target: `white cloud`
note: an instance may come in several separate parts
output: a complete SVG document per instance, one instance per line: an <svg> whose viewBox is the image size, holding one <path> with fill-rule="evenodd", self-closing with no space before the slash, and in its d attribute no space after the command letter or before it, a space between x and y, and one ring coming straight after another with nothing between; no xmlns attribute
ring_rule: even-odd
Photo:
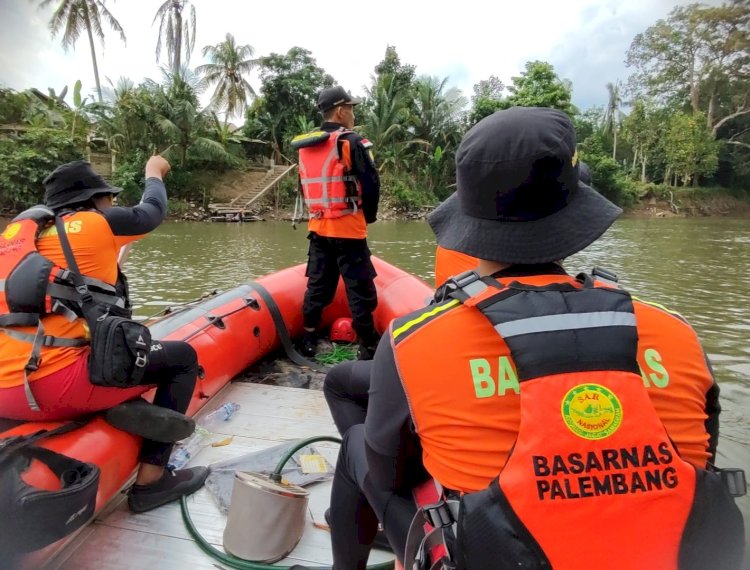
<svg viewBox="0 0 750 570"><path fill-rule="evenodd" d="M493 73L508 84L528 60L540 59L552 62L561 76L573 80L575 102L583 108L606 101L605 83L629 75L622 61L633 37L684 1L650 0L527 0L523 2L465 0L461 2L411 0L346 3L325 7L309 1L265 2L245 0L193 0L197 14L196 48L191 59L191 67L202 63L201 47L220 42L228 31L240 42L252 45L259 56L300 46L310 50L320 66L353 93L361 93L389 44L395 45L402 62L416 65L418 74L449 76L449 85L457 86L469 97L473 84ZM74 50L64 53L57 38L52 39L46 25L53 8L41 11L29 0L0 0L0 17L7 32L0 37L0 83L19 90L30 87L59 89L81 78L86 94L94 94L95 87L87 38L81 37ZM128 39L126 46L105 26L106 44L96 43L101 79L126 76L138 82L145 78L161 79L154 55L159 24L151 26L155 12L163 0L110 0L106 5L123 26ZM257 89L260 85L257 75L250 80Z"/></svg>

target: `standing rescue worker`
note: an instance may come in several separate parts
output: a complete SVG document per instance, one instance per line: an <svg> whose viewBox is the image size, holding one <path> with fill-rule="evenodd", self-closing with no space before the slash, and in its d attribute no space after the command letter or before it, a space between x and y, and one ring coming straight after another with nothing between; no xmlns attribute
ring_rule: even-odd
<svg viewBox="0 0 750 570"><path fill-rule="evenodd" d="M339 456L330 500L334 569L364 569L379 520L400 560L404 559L410 523L417 509L411 491L431 476L447 501L430 510L433 526L445 525L451 563L437 567L479 570L579 568L589 561L617 570L657 568L661 570L736 569L741 565L744 538L742 518L731 496L743 491L737 472L710 472L718 443L719 390L696 333L677 313L632 297L610 279L568 276L560 261L592 244L615 220L622 211L580 180L574 128L566 114L552 109L515 107L484 118L465 135L456 155L457 191L428 217L440 246L478 258L478 271L460 274L432 305L393 321L374 355L365 422L347 430Z"/></svg>
<svg viewBox="0 0 750 570"><path fill-rule="evenodd" d="M300 191L309 213L308 230L309 247L307 271L308 283L303 305L304 334L301 349L308 356L314 356L318 339L317 332L323 309L333 301L340 275L343 280L359 344L359 359L371 359L378 341L372 314L377 305L377 296L374 281L376 275L367 241L367 225L376 221L380 189L379 176L373 160L370 142L352 131L354 124L354 107L361 102L338 85L321 91L317 105L324 118L320 129L295 137L291 145L299 151Z"/></svg>
<svg viewBox="0 0 750 570"><path fill-rule="evenodd" d="M197 352L185 341L152 341L141 385L125 388L94 385L89 381L90 327L84 319L80 299L73 282L53 217L61 217L73 257L96 302L108 305L107 313L130 317L131 309L127 283L117 263L120 248L143 237L161 224L167 214L167 194L162 178L171 170L168 162L160 156L152 156L145 165L145 190L141 204L133 208L113 206L113 197L122 190L111 186L84 161L75 161L56 168L45 180L45 207L36 206L15 217L0 236L0 418L33 421L71 420L95 411L107 410L104 418L115 427L144 437L139 458L141 464L127 500L132 511L145 512L198 490L207 478L207 468L200 467L171 471L166 469L173 443L192 434L195 421L184 415L190 404L198 372ZM156 385L153 405L138 397ZM34 304L47 307L42 315L28 308ZM33 316L41 327L23 322Z"/></svg>

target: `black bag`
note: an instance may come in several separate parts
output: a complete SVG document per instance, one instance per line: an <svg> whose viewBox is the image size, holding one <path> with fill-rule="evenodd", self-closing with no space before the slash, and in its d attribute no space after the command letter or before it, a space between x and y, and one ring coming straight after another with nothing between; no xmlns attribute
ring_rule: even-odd
<svg viewBox="0 0 750 570"><path fill-rule="evenodd" d="M91 329L91 352L89 358L89 379L92 384L103 386L126 388L141 384L149 359L151 336L147 327L133 320L104 313Z"/></svg>
<svg viewBox="0 0 750 570"><path fill-rule="evenodd" d="M151 335L147 327L125 316L117 314L118 308L95 302L81 275L60 217L56 215L55 222L71 276L81 300L81 308L90 330L91 338L91 350L89 358L89 378L91 383L98 386L127 388L141 384L149 358L151 343Z"/></svg>
<svg viewBox="0 0 750 570"><path fill-rule="evenodd" d="M52 544L82 527L94 515L100 472L95 464L80 461L32 444L42 438L69 432L86 422L72 422L50 431L42 431L31 435L15 437L0 441L0 543L0 551L5 557L24 554ZM52 491L34 488L23 481L22 475L29 467L33 458L41 461L59 478L61 489Z"/></svg>

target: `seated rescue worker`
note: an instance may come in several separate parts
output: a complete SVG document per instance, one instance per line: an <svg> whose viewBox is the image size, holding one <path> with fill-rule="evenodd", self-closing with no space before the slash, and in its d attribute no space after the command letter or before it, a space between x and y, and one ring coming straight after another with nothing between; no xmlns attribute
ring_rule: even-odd
<svg viewBox="0 0 750 570"><path fill-rule="evenodd" d="M46 208L37 206L16 217L0 236L0 412L2 418L32 421L69 420L106 409L105 419L114 426L144 437L139 458L141 464L127 502L134 512L147 511L200 489L208 473L204 466L174 471L165 469L174 443L192 434L195 420L184 415L190 403L198 372L197 354L188 343L180 341L155 341L143 350L148 358L141 384L126 388L95 385L89 381L90 327L84 318L81 298L69 273L65 252L55 224L55 216L61 217L72 255L94 299L116 315L130 317L131 311L127 282L118 265L118 254L123 246L143 237L161 224L167 213L167 194L162 178L171 170L168 162L160 156L151 156L145 167L146 183L142 203L135 207L114 207L113 197L122 190L111 186L83 160L60 165L44 180ZM41 285L42 305L48 307L40 319L34 314L39 326L19 326L29 315L18 301L21 291ZM22 263L32 256L59 269L56 273L40 274L41 266ZM153 405L138 397L155 385Z"/></svg>
<svg viewBox="0 0 750 570"><path fill-rule="evenodd" d="M657 305L634 299L611 279L567 275L560 261L592 244L615 220L622 211L580 180L574 128L566 114L553 109L517 107L495 113L479 122L465 136L456 155L457 191L428 217L440 246L478 258L477 271L455 276L453 290L441 288L433 304L393 321L379 345L373 363L365 422L349 428L343 439L330 498L334 569L364 569L379 520L398 557L410 569L416 545L410 536L423 526L411 491L431 477L445 502L423 514L439 531L424 548L450 558L421 566L478 570L579 568L589 560L613 569L739 569L744 543L742 519L727 487L741 488L730 472L710 472L718 441L719 391L696 333L680 316Z"/></svg>
<svg viewBox="0 0 750 570"><path fill-rule="evenodd" d="M447 281L450 277L476 268L479 260L475 257L437 245L436 249L434 270L435 276L435 287L437 288ZM592 176L588 166L581 160L579 175L580 181L589 186L592 186Z"/></svg>

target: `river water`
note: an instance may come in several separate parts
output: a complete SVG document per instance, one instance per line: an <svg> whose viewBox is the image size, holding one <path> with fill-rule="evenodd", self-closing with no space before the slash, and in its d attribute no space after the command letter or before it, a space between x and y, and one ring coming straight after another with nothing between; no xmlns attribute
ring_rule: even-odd
<svg viewBox="0 0 750 570"><path fill-rule="evenodd" d="M660 303L680 313L689 320L697 331L709 356L720 384L723 410L721 417L720 465L742 467L750 474L750 330L750 222L745 219L706 218L702 219L621 219L595 244L565 262L569 273L591 269L596 264L617 272L623 286L642 298ZM211 291L229 289L241 282L306 260L307 242L304 226L294 231L289 223L267 222L238 224L170 222L165 224L133 248L126 265L137 313L144 316L155 313L166 306L191 300ZM433 279L434 237L424 221L390 222L371 225L369 243L373 253L431 283ZM750 528L750 499L746 496L740 502Z"/></svg>

